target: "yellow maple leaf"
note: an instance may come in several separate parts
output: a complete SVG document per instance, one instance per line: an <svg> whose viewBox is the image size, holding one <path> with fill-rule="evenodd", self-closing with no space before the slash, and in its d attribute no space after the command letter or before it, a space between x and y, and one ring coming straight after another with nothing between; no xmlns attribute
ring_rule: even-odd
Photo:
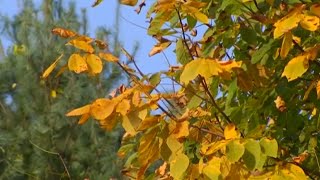
<svg viewBox="0 0 320 180"><path fill-rule="evenodd" d="M292 42L293 37L290 31L289 31L285 33L284 36L280 52L280 56L281 58L285 58L288 54L291 48L293 43Z"/></svg>
<svg viewBox="0 0 320 180"><path fill-rule="evenodd" d="M236 126L233 124L229 124L225 127L224 132L224 136L226 140L239 138L240 137L240 133L236 130Z"/></svg>
<svg viewBox="0 0 320 180"><path fill-rule="evenodd" d="M320 21L318 17L316 16L312 16L304 15L300 22L301 27L307 30L312 31L316 31L318 29Z"/></svg>
<svg viewBox="0 0 320 180"><path fill-rule="evenodd" d="M109 62L117 62L120 60L118 59L120 58L116 57L110 53L99 53L99 56L103 59Z"/></svg>
<svg viewBox="0 0 320 180"><path fill-rule="evenodd" d="M41 77L44 79L47 78L54 69L59 61L60 61L63 56L63 54L61 54L49 67L45 70Z"/></svg>
<svg viewBox="0 0 320 180"><path fill-rule="evenodd" d="M294 80L301 76L308 70L309 64L308 60L305 54L302 54L290 60L288 64L286 65L284 70L282 74L282 77L286 76L289 82L290 81Z"/></svg>
<svg viewBox="0 0 320 180"><path fill-rule="evenodd" d="M274 24L275 28L274 33L274 37L275 39L280 37L281 36L285 33L298 26L298 24L303 16L302 13L302 11L305 7L305 5L299 5L295 7L288 13L288 14L279 20Z"/></svg>
<svg viewBox="0 0 320 180"><path fill-rule="evenodd" d="M81 55L77 54L72 54L69 59L68 62L68 67L70 71L74 71L76 73L80 73L89 69L88 68L86 61Z"/></svg>
<svg viewBox="0 0 320 180"><path fill-rule="evenodd" d="M81 36L79 37L78 37L68 42L66 45L71 45L77 48L89 53L93 53L94 52L94 48L89 44L94 40L86 36Z"/></svg>
<svg viewBox="0 0 320 180"><path fill-rule="evenodd" d="M95 119L99 120L103 120L105 119L112 114L114 109L116 105L117 104L113 101L109 99L105 98L101 98L96 100L91 104L90 113Z"/></svg>
<svg viewBox="0 0 320 180"><path fill-rule="evenodd" d="M87 62L89 72L94 75L97 74L101 73L101 72L103 68L103 67L101 59L97 56L93 54L87 54L83 57L86 59L86 64Z"/></svg>
<svg viewBox="0 0 320 180"><path fill-rule="evenodd" d="M73 110L67 113L66 116L79 116L84 114L88 114L90 111L90 105L87 105L80 107Z"/></svg>
<svg viewBox="0 0 320 180"><path fill-rule="evenodd" d="M310 10L311 12L319 17L320 17L320 3L316 3L318 4L313 4L310 8Z"/></svg>
<svg viewBox="0 0 320 180"><path fill-rule="evenodd" d="M185 65L184 69L180 77L180 81L185 84L186 84L190 83L188 82L194 79L199 75L203 76L206 79L210 78L212 76L217 75L222 72L221 65L214 59L204 59L200 58L195 60L194 60Z"/></svg>

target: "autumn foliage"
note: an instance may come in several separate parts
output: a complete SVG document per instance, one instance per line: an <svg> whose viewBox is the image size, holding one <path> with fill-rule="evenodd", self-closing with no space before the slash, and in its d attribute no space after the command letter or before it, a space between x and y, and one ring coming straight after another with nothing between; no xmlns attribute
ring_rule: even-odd
<svg viewBox="0 0 320 180"><path fill-rule="evenodd" d="M127 158L122 173L132 179L158 178L170 179L306 179L320 176L319 151L317 144L319 140L319 132L320 64L318 53L320 47L319 32L320 4L309 1L303 2L292 0L285 1L271 0L184 0L157 0L150 7L147 16L150 22L147 34L156 38L159 42L150 51L149 56L164 52L170 46L175 46L177 64L169 67L167 71L158 72L151 75L145 75L136 64L134 58L122 47L125 57L135 65L133 69L108 52L107 44L97 39L77 34L70 30L58 28L51 31L59 36L70 39L66 45L75 47L77 51L69 57L65 66L58 73L67 69L76 73L86 73L93 76L101 72L104 63L115 63L127 74L131 84L117 88L107 97L101 98L68 112L66 116L80 116L78 123L82 124L92 118L104 129L110 131L119 123L126 131L118 155L122 158ZM136 12L144 11L145 1L119 0L124 5L137 6ZM175 89L170 92L159 91L158 86L165 79L170 79ZM44 79L55 69L60 57L43 74ZM94 2L94 6L98 5L102 0Z"/></svg>

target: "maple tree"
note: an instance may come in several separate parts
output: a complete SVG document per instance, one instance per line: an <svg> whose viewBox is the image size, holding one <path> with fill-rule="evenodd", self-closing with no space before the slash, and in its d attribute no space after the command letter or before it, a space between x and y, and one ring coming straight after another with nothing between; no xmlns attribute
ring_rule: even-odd
<svg viewBox="0 0 320 180"><path fill-rule="evenodd" d="M93 76L100 73L104 63L115 63L128 75L130 82L127 86L120 86L107 97L98 99L88 104L70 111L66 116L80 116L79 124L85 124L91 116L103 129L110 131L119 123L126 131L117 155L127 159L122 173L130 178L137 179L149 178L174 179L304 179L320 177L319 152L319 110L320 86L319 81L320 63L318 59L320 4L312 1L281 0L156 0L149 8L147 15L151 22L146 33L159 41L150 51L149 56L166 51L169 46L175 46L177 64L170 66L167 70L148 75L144 74L135 63L135 59L122 47L122 51L127 59L134 64L134 68L128 66L115 57L106 49L106 45L100 40L78 34L69 29L55 28L52 33L71 40L67 43L79 50L73 54L66 63L70 71L87 74ZM170 79L176 88L171 92L161 92L157 87L165 78ZM122 5L137 6L136 12L140 13L145 5L145 1L129 0L119 0ZM44 73L43 78L47 77L58 63L54 62ZM103 0L96 0L92 6L98 6Z"/></svg>

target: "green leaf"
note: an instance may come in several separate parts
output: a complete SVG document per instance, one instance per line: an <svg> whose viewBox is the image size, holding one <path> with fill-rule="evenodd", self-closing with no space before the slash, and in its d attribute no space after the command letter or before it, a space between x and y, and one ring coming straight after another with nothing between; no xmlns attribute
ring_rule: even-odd
<svg viewBox="0 0 320 180"><path fill-rule="evenodd" d="M160 73L156 73L152 74L150 78L149 79L150 84L155 87L156 86L160 83L161 79L161 73L159 72Z"/></svg>
<svg viewBox="0 0 320 180"><path fill-rule="evenodd" d="M260 144L262 152L266 155L272 157L276 158L277 157L278 147L277 141L274 139L271 140L267 138L263 138L260 140Z"/></svg>
<svg viewBox="0 0 320 180"><path fill-rule="evenodd" d="M261 150L259 142L253 139L248 139L245 144L245 151L243 157L244 162L247 167L249 170L253 170L256 169L259 163L260 159Z"/></svg>
<svg viewBox="0 0 320 180"><path fill-rule="evenodd" d="M184 65L191 61L191 58L188 51L187 47L185 46L182 38L179 38L176 45L176 55L177 61L183 65Z"/></svg>
<svg viewBox="0 0 320 180"><path fill-rule="evenodd" d="M181 153L179 153L176 157L176 158L171 161L170 164L170 175L175 179L183 179L183 175L184 173L187 169L189 165L189 159L185 154Z"/></svg>
<svg viewBox="0 0 320 180"><path fill-rule="evenodd" d="M256 44L257 42L257 31L256 33L253 29L249 28L241 28L240 30L240 34L243 40L250 44Z"/></svg>
<svg viewBox="0 0 320 180"><path fill-rule="evenodd" d="M264 57L265 56L269 54L273 47L275 42L276 42L275 40L271 39L268 43L263 45L260 49L253 53L251 61L254 65L255 64L261 61Z"/></svg>
<svg viewBox="0 0 320 180"><path fill-rule="evenodd" d="M229 143L228 144L226 147L226 151L227 157L229 160L229 161L233 163L233 162L237 162L242 156L244 154L245 148L243 144L241 144L239 140L234 140Z"/></svg>

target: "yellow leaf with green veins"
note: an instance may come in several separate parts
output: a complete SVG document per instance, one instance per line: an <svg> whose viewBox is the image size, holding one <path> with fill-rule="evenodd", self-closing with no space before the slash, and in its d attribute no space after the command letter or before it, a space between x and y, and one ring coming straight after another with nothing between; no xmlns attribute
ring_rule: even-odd
<svg viewBox="0 0 320 180"><path fill-rule="evenodd" d="M289 52L291 48L293 43L292 40L293 38L291 32L289 31L290 32L286 32L284 35L284 36L281 48L280 55L281 58L285 58Z"/></svg>
<svg viewBox="0 0 320 180"><path fill-rule="evenodd" d="M69 59L68 62L68 67L70 71L74 71L76 73L80 73L84 71L87 71L88 69L88 68L85 58L84 59L81 55L77 54L72 54Z"/></svg>
<svg viewBox="0 0 320 180"><path fill-rule="evenodd" d="M63 54L61 54L49 67L45 70L41 77L44 79L47 78L54 69L59 61L60 61L63 56Z"/></svg>
<svg viewBox="0 0 320 180"><path fill-rule="evenodd" d="M86 59L86 62L88 66L89 73L93 74L93 75L101 73L101 72L103 68L102 62L100 58L94 54L87 54L83 57Z"/></svg>
<svg viewBox="0 0 320 180"><path fill-rule="evenodd" d="M309 64L307 57L304 55L300 55L290 60L288 64L286 65L284 70L282 74L282 77L287 77L288 81L291 81L296 79L299 77L300 77L308 70Z"/></svg>
<svg viewBox="0 0 320 180"><path fill-rule="evenodd" d="M301 13L302 13L302 11L305 7L305 5L299 5L295 7L294 7L288 14L279 20L274 24L275 28L274 33L274 37L275 39L280 37L281 36L285 33L298 26L298 24L303 16Z"/></svg>
<svg viewBox="0 0 320 180"><path fill-rule="evenodd" d="M171 159L170 166L170 174L173 178L178 180L183 179L184 176L183 176L189 165L189 157L182 153L179 153L172 161Z"/></svg>
<svg viewBox="0 0 320 180"><path fill-rule="evenodd" d="M194 60L185 65L184 69L180 77L180 81L185 84L186 84L190 83L188 82L194 79L199 75L203 76L206 80L207 79L215 75L218 75L221 71L222 73L221 65L214 59L204 59L201 58Z"/></svg>

